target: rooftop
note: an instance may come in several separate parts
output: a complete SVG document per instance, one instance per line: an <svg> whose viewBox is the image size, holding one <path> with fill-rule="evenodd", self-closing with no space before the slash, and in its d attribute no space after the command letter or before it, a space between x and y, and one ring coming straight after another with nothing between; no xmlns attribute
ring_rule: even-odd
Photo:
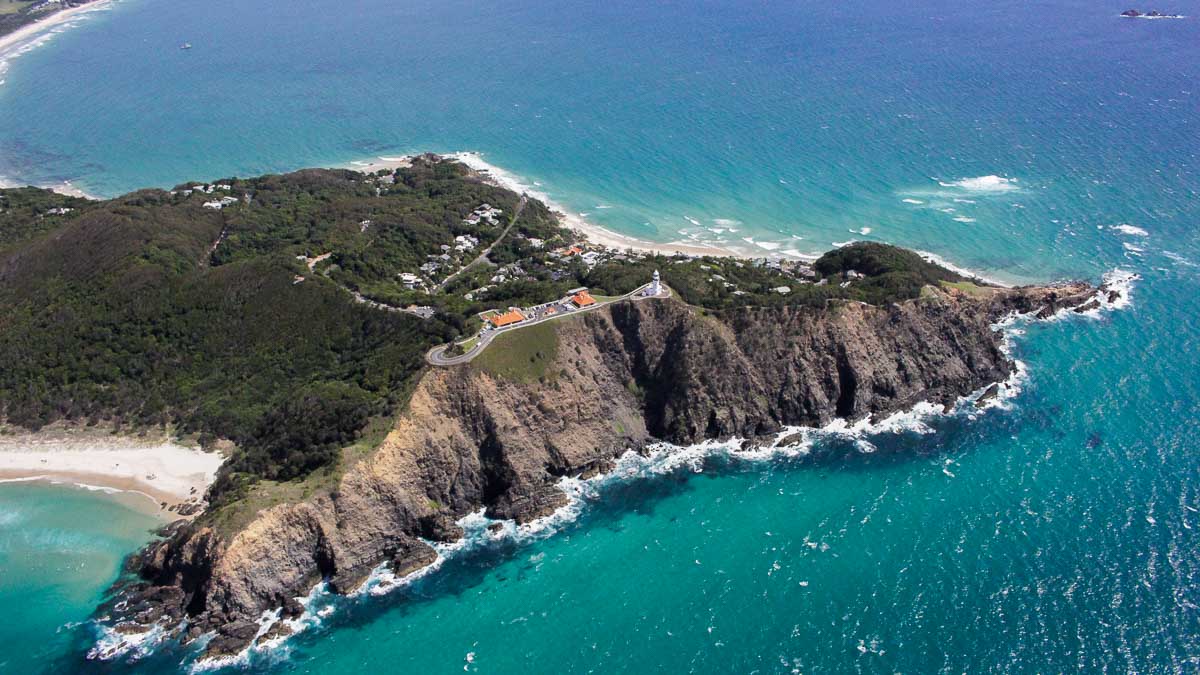
<svg viewBox="0 0 1200 675"><path fill-rule="evenodd" d="M594 298L585 290L573 295L571 298L572 303L579 307L586 307L595 304Z"/></svg>
<svg viewBox="0 0 1200 675"><path fill-rule="evenodd" d="M509 311L502 314L494 314L487 319L493 326L498 328L518 323L526 319L525 315L518 310L514 309L510 309Z"/></svg>

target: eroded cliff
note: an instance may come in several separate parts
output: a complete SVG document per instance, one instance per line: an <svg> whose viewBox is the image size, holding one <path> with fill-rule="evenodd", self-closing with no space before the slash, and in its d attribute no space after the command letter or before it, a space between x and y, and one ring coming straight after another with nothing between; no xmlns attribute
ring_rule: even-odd
<svg viewBox="0 0 1200 675"><path fill-rule="evenodd" d="M130 626L189 619L188 637L217 631L208 649L213 653L234 652L254 640L262 610L280 607L296 612L295 600L323 578L341 592L355 589L378 564L390 561L400 573L428 564L436 555L423 540L448 541L461 536L455 520L484 506L492 517L525 521L549 513L566 499L556 485L559 477L604 471L620 454L659 439L682 445L710 438L763 436L788 425L822 425L837 417L855 419L903 410L920 401L948 402L1008 376L1012 367L991 324L1012 311L1048 314L1065 307L1085 306L1096 290L1082 283L1049 288L979 289L969 293L929 288L919 299L883 307L841 301L821 310L801 308L743 309L712 317L675 299L628 302L554 323L553 346L535 375L519 378L478 364L428 370L421 378L407 409L377 451L346 469L336 488L307 500L267 508L237 533L225 538L201 523L184 525L171 536L147 549L138 560L140 583L125 589L117 620ZM499 340L488 349L506 348Z"/></svg>

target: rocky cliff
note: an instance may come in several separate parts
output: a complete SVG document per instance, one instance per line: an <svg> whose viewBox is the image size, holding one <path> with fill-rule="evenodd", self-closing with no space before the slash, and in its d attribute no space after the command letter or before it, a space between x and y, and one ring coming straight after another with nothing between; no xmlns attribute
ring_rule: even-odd
<svg viewBox="0 0 1200 675"><path fill-rule="evenodd" d="M556 343L544 370L537 377L515 378L497 374L478 364L428 370L420 379L407 410L375 453L348 468L335 489L302 502L269 507L236 534L225 538L201 524L188 524L145 551L137 561L141 583L124 590L117 620L130 626L188 618L190 638L216 630L210 653L234 652L254 639L262 610L279 607L296 612L295 600L324 577L339 591L353 590L380 563L389 561L401 572L418 568L436 557L422 539L448 541L460 536L455 520L484 506L492 517L525 521L548 513L565 501L555 482L562 476L602 472L620 454L659 439L682 445L710 438L763 436L788 425L822 425L837 417L855 419L902 410L922 400L947 402L1008 376L1012 367L991 324L1012 311L1048 314L1065 307L1085 306L1096 290L1082 283L1051 288L947 290L927 289L920 299L883 307L841 301L821 310L797 308L737 310L716 318L673 299L627 302L553 324Z"/></svg>

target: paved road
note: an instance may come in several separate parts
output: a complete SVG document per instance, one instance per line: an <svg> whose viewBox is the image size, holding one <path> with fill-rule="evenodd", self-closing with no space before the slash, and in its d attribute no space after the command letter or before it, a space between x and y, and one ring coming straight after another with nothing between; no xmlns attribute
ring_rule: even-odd
<svg viewBox="0 0 1200 675"><path fill-rule="evenodd" d="M657 296L641 296L640 293L648 284L640 287L629 293L609 301L599 302L592 306L567 312L563 312L534 321L526 322L506 328L488 331L480 336L479 341L472 350L461 355L450 357L445 356L445 352L451 345L441 345L430 350L426 355L426 361L432 365L447 367L467 363L475 358L484 351L495 337L500 334L515 331L545 322L578 315L606 306L627 300L637 301L655 299L664 299L672 297L672 292L668 286L662 286L662 293Z"/></svg>
<svg viewBox="0 0 1200 675"><path fill-rule="evenodd" d="M518 204L507 227L503 230L499 236L472 261L457 271L446 278L435 287L435 292L440 292L454 279L468 270L480 263L487 260L488 255L506 236L516 223L527 203L527 197L523 194L520 199Z"/></svg>

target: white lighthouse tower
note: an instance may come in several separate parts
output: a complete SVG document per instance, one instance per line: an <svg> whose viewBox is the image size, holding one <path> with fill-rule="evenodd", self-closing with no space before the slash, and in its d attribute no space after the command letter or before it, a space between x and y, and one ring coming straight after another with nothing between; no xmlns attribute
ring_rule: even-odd
<svg viewBox="0 0 1200 675"><path fill-rule="evenodd" d="M661 294L661 284L659 270L654 270L652 278L652 282L644 289L644 296L649 297L657 296Z"/></svg>

